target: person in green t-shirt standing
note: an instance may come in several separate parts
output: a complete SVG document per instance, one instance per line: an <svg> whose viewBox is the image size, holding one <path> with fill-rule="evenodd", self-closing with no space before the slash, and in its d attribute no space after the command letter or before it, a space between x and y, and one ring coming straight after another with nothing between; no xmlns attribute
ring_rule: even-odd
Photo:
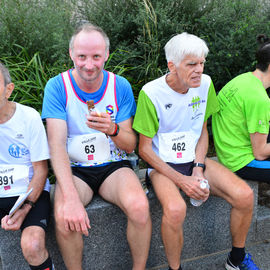
<svg viewBox="0 0 270 270"><path fill-rule="evenodd" d="M270 143L266 141L269 133L270 109L270 101L266 89L270 87L270 39L263 35L259 35L258 40L261 44L256 54L257 65L255 71L242 74L236 77L226 84L221 90L218 95L218 99L220 106L220 111L213 115L213 119L212 123L215 147L219 161L240 177L245 179L261 181L270 183Z"/></svg>
<svg viewBox="0 0 270 270"><path fill-rule="evenodd" d="M200 181L207 178L211 194L222 197L232 205L231 218L232 249L227 259L225 266L227 270L240 269L254 270L259 269L253 262L250 254L245 254L245 243L253 212L253 192L246 182L242 180L222 165L206 157L208 146L207 120L209 116L218 111L219 107L214 88L211 78L203 73L205 59L208 53L208 47L202 39L187 33L182 33L169 40L165 47L167 61L169 73L145 85L140 92L133 127L140 134L139 143L139 154L149 165L147 172L157 196L162 206L163 210L161 229L162 237L169 266L169 269L182 269L180 257L183 244L183 225L186 214L186 204L181 194L180 189L193 199L206 201L209 196L209 190L200 188Z"/></svg>

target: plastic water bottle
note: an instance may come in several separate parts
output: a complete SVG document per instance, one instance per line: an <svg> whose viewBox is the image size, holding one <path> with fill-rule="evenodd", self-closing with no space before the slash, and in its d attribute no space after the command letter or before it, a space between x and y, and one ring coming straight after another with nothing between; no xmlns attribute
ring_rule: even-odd
<svg viewBox="0 0 270 270"><path fill-rule="evenodd" d="M130 162L134 171L139 178L139 158L135 152L133 151L132 153L128 154L128 159Z"/></svg>
<svg viewBox="0 0 270 270"><path fill-rule="evenodd" d="M203 200L198 200L191 198L190 199L190 203L194 206L198 207L199 206L203 203ZM208 189L210 188L207 180L205 179L204 179L200 181L200 188L203 189L207 188Z"/></svg>

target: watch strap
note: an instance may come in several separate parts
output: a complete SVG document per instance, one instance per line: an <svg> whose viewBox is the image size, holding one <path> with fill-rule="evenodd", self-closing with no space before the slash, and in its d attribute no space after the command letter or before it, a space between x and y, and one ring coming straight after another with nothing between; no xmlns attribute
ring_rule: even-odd
<svg viewBox="0 0 270 270"><path fill-rule="evenodd" d="M115 125L115 129L113 133L113 134L110 135L108 134L110 137L114 137L118 135L120 130L120 128L118 124L116 122Z"/></svg>
<svg viewBox="0 0 270 270"><path fill-rule="evenodd" d="M199 167L203 168L204 171L205 169L205 164L201 163L195 163L194 162L193 167Z"/></svg>
<svg viewBox="0 0 270 270"><path fill-rule="evenodd" d="M27 199L24 201L24 204L28 204L31 205L32 208L35 207L35 203Z"/></svg>

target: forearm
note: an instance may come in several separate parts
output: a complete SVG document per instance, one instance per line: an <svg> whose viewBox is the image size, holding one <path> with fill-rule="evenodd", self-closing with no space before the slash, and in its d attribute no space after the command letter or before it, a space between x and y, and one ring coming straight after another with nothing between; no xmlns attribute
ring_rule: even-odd
<svg viewBox="0 0 270 270"><path fill-rule="evenodd" d="M195 158L194 162L203 163L204 163L205 158L207 154L209 142L208 137L208 135L207 126L206 121L203 126L202 132L197 144L195 151Z"/></svg>
<svg viewBox="0 0 270 270"><path fill-rule="evenodd" d="M43 161L33 162L33 165L34 173L30 183L29 182L28 190L32 188L33 188L33 190L29 196L28 199L33 202L36 202L38 199L44 188L48 172L47 160L41 160Z"/></svg>
<svg viewBox="0 0 270 270"><path fill-rule="evenodd" d="M59 145L51 143L50 144L51 164L52 164L53 170L56 177L57 185L60 185L59 186L64 197L64 199L68 197L69 196L78 196L77 191L74 184L72 176L72 172L70 166L70 161L65 147L59 144Z"/></svg>
<svg viewBox="0 0 270 270"><path fill-rule="evenodd" d="M137 141L136 135L134 131L132 130L127 130L122 126L120 124L119 129L119 134L118 132L117 136L112 136L110 137L118 148L125 151L125 152L130 153L135 149Z"/></svg>

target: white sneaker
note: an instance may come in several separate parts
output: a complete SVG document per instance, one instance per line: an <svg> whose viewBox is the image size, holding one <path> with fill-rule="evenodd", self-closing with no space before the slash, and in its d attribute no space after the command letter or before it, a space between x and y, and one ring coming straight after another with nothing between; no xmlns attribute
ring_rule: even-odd
<svg viewBox="0 0 270 270"><path fill-rule="evenodd" d="M234 266L229 259L229 255L228 254L227 260L225 264L225 269L228 270L239 270L241 269L237 266Z"/></svg>

